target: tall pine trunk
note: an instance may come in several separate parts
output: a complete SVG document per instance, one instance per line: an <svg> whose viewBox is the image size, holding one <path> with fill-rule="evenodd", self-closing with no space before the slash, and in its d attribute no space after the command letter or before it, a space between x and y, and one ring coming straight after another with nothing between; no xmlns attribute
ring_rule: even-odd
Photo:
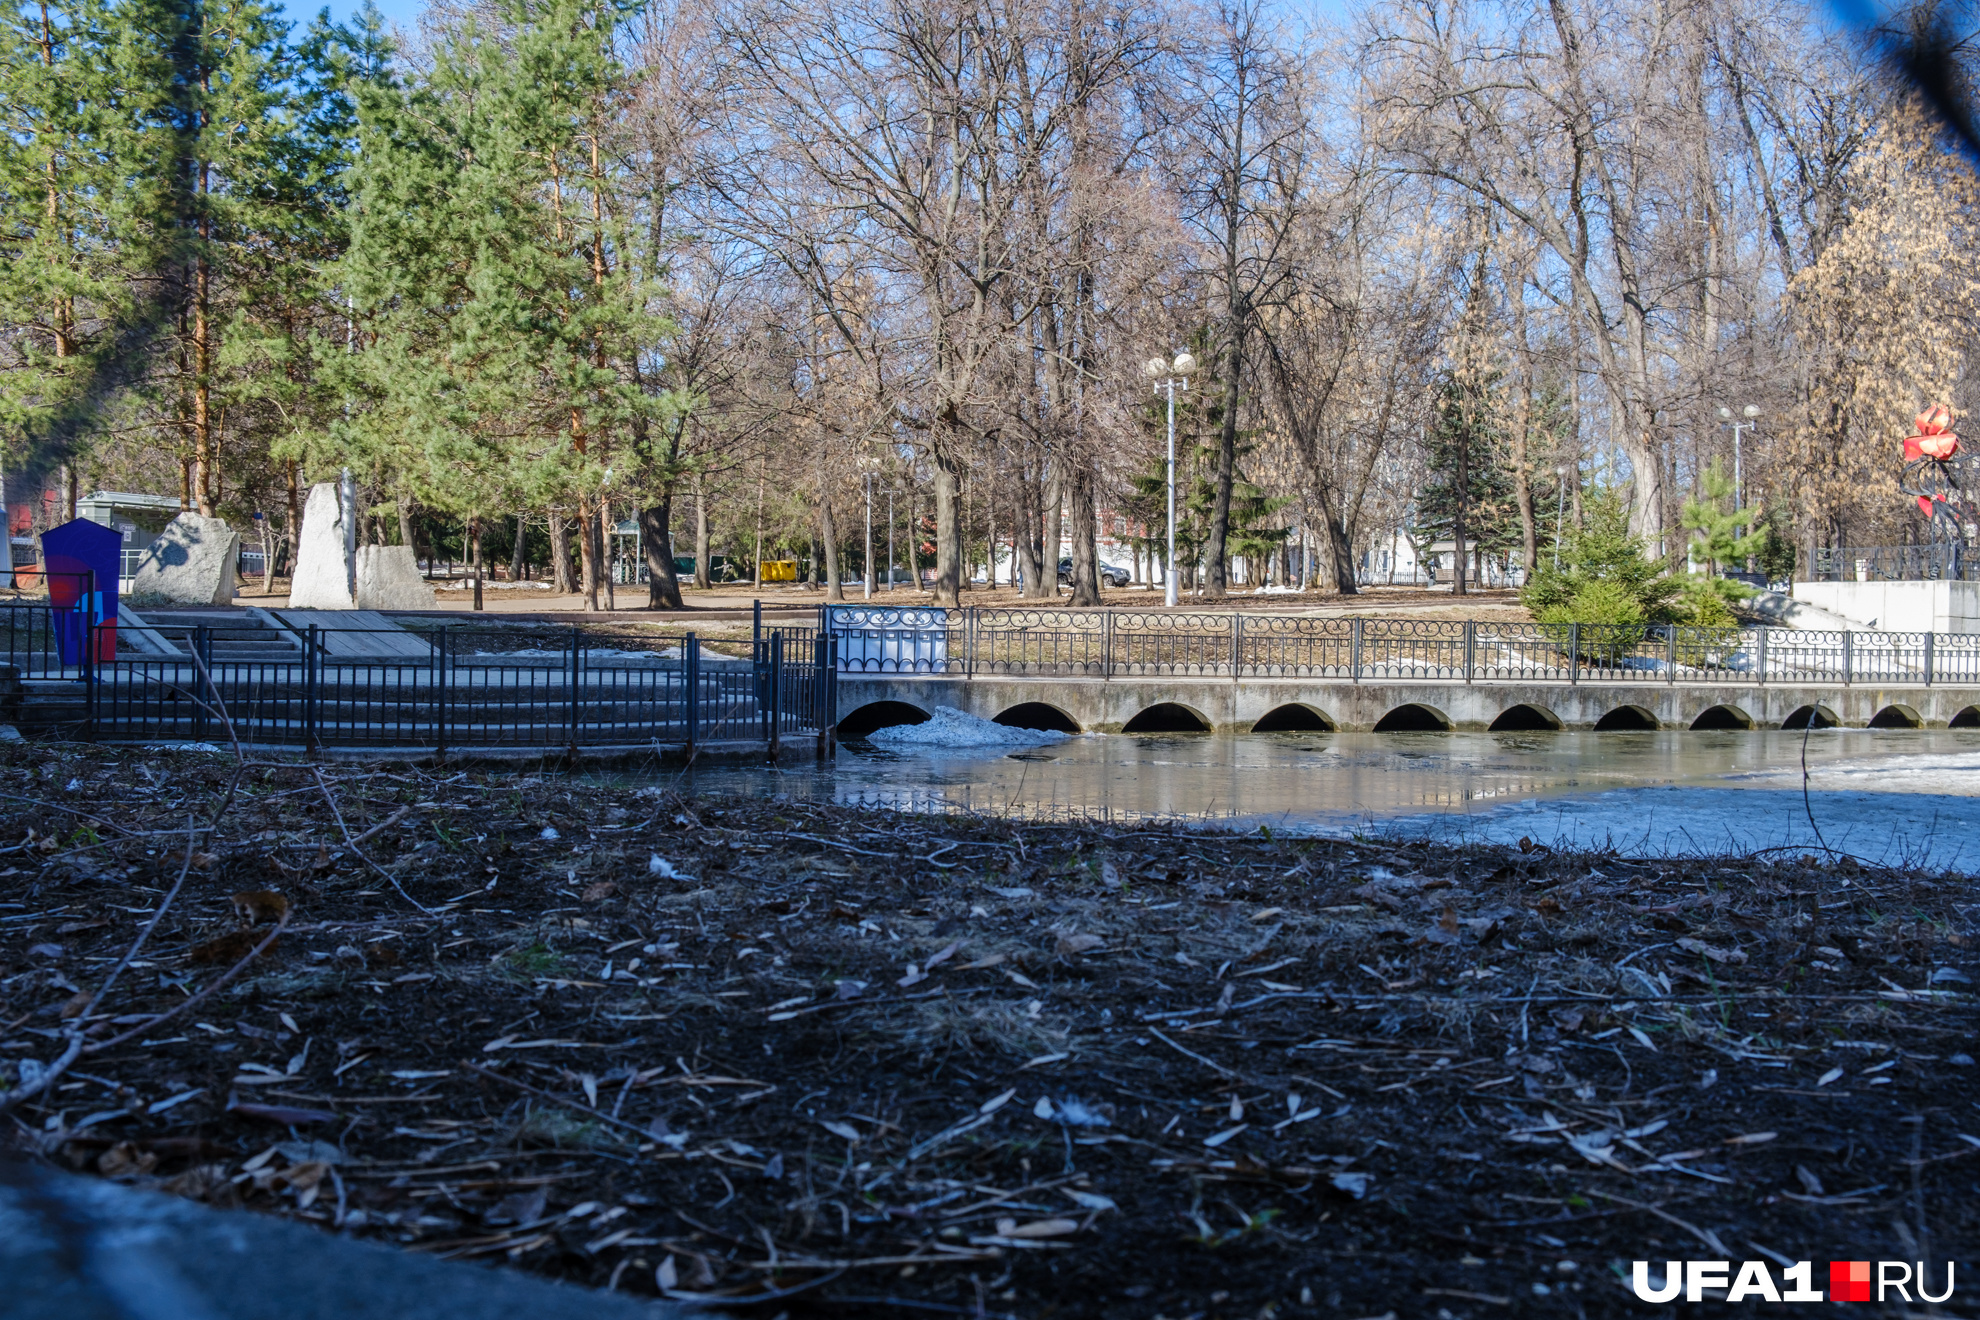
<svg viewBox="0 0 1980 1320"><path fill-rule="evenodd" d="M672 550L671 521L673 490L668 486L658 503L642 509L639 514L640 537L649 575L649 609L684 609Z"/></svg>
<svg viewBox="0 0 1980 1320"><path fill-rule="evenodd" d="M548 515L554 590L559 594L571 594L575 589L569 550L569 535L566 520L561 510L552 509Z"/></svg>

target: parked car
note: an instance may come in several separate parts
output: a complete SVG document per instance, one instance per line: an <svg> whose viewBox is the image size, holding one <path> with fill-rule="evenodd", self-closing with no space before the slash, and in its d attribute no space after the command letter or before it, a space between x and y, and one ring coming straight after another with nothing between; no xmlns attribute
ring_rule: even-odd
<svg viewBox="0 0 1980 1320"><path fill-rule="evenodd" d="M1131 573L1127 570L1101 562L1097 566L1097 575L1102 585L1117 588L1125 588L1131 582ZM1073 564L1071 557L1064 557L1059 561L1058 570L1059 581L1070 585Z"/></svg>

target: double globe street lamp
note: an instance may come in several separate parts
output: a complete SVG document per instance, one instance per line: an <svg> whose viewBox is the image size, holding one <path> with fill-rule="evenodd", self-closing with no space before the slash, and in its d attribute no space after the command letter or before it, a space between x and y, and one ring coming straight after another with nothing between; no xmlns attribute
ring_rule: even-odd
<svg viewBox="0 0 1980 1320"><path fill-rule="evenodd" d="M1160 356L1149 358L1142 368L1158 393L1167 393L1167 451L1166 474L1167 508L1167 544L1165 605L1172 608L1178 604L1179 573L1176 558L1176 468L1175 445L1175 401L1177 389L1188 391L1188 376L1197 369L1197 361L1190 352L1178 352L1172 359Z"/></svg>

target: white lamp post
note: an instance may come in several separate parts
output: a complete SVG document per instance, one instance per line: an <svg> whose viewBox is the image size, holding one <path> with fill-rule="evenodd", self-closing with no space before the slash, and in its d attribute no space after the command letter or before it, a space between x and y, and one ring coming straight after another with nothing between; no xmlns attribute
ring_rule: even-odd
<svg viewBox="0 0 1980 1320"><path fill-rule="evenodd" d="M1165 392L1167 399L1167 449L1166 472L1167 502L1167 562L1165 588L1165 605L1172 608L1178 603L1179 572L1176 560L1176 471L1175 448L1175 397L1177 389L1188 390L1188 377L1198 365L1192 354L1184 351L1175 355L1172 361L1163 357L1151 357L1144 365L1143 370L1158 392Z"/></svg>
<svg viewBox="0 0 1980 1320"><path fill-rule="evenodd" d="M1761 412L1759 406L1748 404L1741 409L1742 420L1737 420L1731 407L1719 407L1718 413L1723 422L1730 424L1733 432L1735 455L1735 509L1743 507L1743 472L1741 448L1742 431L1754 429Z"/></svg>

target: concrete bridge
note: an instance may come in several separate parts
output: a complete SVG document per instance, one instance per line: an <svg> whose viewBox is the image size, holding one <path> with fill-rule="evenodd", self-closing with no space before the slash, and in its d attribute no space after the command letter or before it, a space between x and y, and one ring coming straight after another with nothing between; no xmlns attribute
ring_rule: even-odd
<svg viewBox="0 0 1980 1320"><path fill-rule="evenodd" d="M947 610L833 606L825 612L839 672L836 708L843 737L921 718L943 704L1002 723L1075 732L1346 730L1752 729L1836 725L1887 727L1980 727L1980 635L1710 628L1258 615L1238 611L1177 613L998 609Z"/></svg>
<svg viewBox="0 0 1980 1320"><path fill-rule="evenodd" d="M1338 678L1029 677L850 673L839 676L840 735L853 738L887 725L916 721L943 704L982 718L1025 727L1105 732L1346 730L1350 731L1760 729L1826 727L1980 727L1980 686L1618 682L1537 682L1385 681L1356 683Z"/></svg>

